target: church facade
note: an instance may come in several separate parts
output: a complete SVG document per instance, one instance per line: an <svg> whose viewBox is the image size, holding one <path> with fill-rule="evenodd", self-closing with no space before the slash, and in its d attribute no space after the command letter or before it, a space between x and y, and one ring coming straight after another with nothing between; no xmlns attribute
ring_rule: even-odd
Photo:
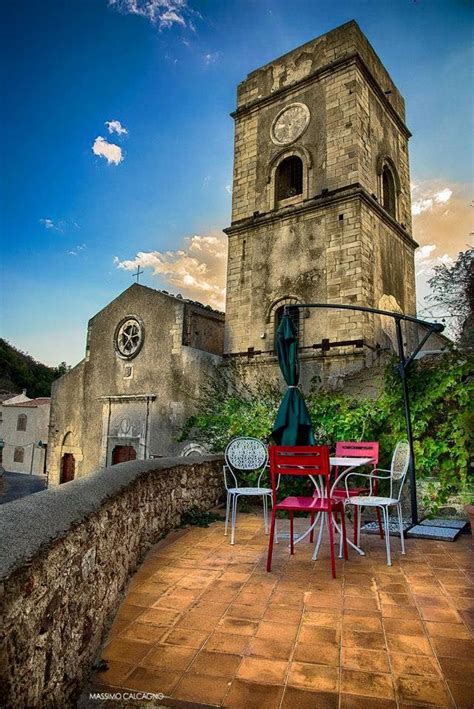
<svg viewBox="0 0 474 709"><path fill-rule="evenodd" d="M89 321L85 359L53 384L49 434L48 465L49 485L59 484L90 473L100 468L133 459L144 459L169 455L185 455L195 452L195 445L178 442L182 424L194 411L193 402L222 358L224 314L204 306L135 283Z"/></svg>
<svg viewBox="0 0 474 709"><path fill-rule="evenodd" d="M90 320L85 359L53 385L47 471L53 485L127 459L192 453L193 443L179 443L177 437L184 421L193 413L194 400L220 363L237 359L246 372L278 374L274 345L275 333L285 305L299 333L303 386L315 375L325 379L370 366L377 352L390 345L390 335L380 318L362 312L295 307L309 302L367 306L415 314L414 240L411 235L410 182L404 100L357 24L351 21L251 73L238 87L235 130L232 220L226 231L229 244L225 316L207 307L135 284Z"/></svg>

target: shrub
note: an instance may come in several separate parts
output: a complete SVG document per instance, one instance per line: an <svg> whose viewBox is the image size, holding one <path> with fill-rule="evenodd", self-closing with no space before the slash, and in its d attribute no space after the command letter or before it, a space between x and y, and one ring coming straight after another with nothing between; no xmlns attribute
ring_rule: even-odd
<svg viewBox="0 0 474 709"><path fill-rule="evenodd" d="M472 474L469 467L474 417L471 403L473 399L472 358L455 351L441 356L414 362L409 370L409 386L417 479L424 480L433 478L433 483L427 483L425 496L422 501L429 513L434 514L453 496L461 493L472 486ZM211 381L197 402L197 413L186 422L181 438L200 441L213 451L222 451L230 440L237 436L252 436L264 441L271 441L271 431L281 397L278 381L261 381L254 386L240 384L236 371L231 367L223 367L217 377ZM377 400L351 397L339 392L325 392L314 386L305 398L314 425L317 444L327 444L333 450L337 440L378 440L381 446L380 467L388 467L392 452L398 440L406 437L402 392L399 375L396 367L392 361L386 370L383 390ZM244 480L246 485L256 484L257 474L248 474Z"/></svg>

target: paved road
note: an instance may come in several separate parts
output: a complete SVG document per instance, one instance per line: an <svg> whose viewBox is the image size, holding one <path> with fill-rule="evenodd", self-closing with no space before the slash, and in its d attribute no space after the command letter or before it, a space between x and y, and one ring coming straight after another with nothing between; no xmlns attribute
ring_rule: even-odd
<svg viewBox="0 0 474 709"><path fill-rule="evenodd" d="M0 505L42 490L46 488L46 476L31 475L24 473L15 473L5 471L0 477Z"/></svg>

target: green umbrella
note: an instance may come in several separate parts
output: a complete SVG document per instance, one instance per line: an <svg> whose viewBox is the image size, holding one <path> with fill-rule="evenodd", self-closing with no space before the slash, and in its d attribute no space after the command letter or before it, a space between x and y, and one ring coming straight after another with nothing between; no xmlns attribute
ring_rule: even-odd
<svg viewBox="0 0 474 709"><path fill-rule="evenodd" d="M284 313L277 331L276 342L277 355L281 370L287 384L288 388L280 405L272 431L273 438L278 445L294 446L299 445L315 445L312 422L302 394L298 387L299 371L297 351L298 347L298 340L294 325L289 316Z"/></svg>

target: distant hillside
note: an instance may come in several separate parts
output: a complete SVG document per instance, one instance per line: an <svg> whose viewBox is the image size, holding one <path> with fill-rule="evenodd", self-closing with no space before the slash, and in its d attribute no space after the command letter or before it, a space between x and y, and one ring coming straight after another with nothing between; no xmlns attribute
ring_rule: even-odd
<svg viewBox="0 0 474 709"><path fill-rule="evenodd" d="M36 361L33 357L19 350L0 337L0 398L2 399L19 394L26 388L26 395L31 398L50 396L52 382L66 372L69 368L64 361L57 367L50 367Z"/></svg>

